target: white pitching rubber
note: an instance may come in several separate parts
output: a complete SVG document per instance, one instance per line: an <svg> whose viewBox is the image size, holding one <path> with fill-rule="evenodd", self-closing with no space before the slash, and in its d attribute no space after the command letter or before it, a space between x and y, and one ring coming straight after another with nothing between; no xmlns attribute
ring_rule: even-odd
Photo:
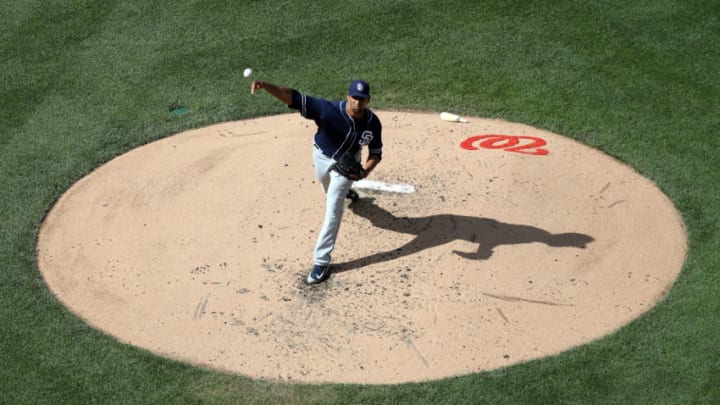
<svg viewBox="0 0 720 405"><path fill-rule="evenodd" d="M379 181L363 179L353 183L353 188L364 189L369 189L373 190L397 193L408 194L415 192L415 188L413 185L405 184L395 184L387 183Z"/></svg>

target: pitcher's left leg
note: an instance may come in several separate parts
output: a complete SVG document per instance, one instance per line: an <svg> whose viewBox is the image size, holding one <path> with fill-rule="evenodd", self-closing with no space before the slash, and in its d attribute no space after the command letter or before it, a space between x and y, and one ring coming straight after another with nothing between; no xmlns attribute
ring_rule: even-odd
<svg viewBox="0 0 720 405"><path fill-rule="evenodd" d="M348 191L352 185L352 181L334 171L330 171L330 182L326 196L326 211L323 225L317 240L314 255L314 261L316 265L328 266L331 261L331 254L333 250L339 230L344 210L344 201Z"/></svg>

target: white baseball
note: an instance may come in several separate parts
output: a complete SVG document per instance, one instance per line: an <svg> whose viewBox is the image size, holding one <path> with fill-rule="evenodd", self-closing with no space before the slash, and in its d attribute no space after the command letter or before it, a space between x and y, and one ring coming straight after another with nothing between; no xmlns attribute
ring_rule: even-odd
<svg viewBox="0 0 720 405"><path fill-rule="evenodd" d="M246 68L243 73L244 77L250 77L252 75L253 71L251 68Z"/></svg>

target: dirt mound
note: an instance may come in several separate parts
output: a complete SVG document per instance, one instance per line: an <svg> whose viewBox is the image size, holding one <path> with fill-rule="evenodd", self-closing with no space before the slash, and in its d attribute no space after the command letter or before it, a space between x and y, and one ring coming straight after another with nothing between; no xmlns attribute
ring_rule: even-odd
<svg viewBox="0 0 720 405"><path fill-rule="evenodd" d="M376 187L358 189L362 199L347 208L334 256L334 272L328 282L309 287L303 281L312 264L312 251L323 217L324 199L311 167L313 123L295 114L224 123L182 133L128 152L96 170L70 188L50 212L39 234L38 263L49 287L78 317L121 340L166 356L208 367L264 378L311 382L402 383L475 372L551 355L611 333L646 311L669 290L684 262L687 238L679 214L655 185L618 161L562 136L520 124L475 118L468 123L442 122L436 114L376 110L384 125L384 159L370 179L390 186L413 186L414 192L397 192Z"/></svg>

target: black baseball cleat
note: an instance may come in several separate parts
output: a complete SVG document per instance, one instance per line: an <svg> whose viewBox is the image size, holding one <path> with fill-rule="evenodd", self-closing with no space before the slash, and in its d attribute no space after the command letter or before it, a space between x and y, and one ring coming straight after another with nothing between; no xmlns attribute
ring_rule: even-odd
<svg viewBox="0 0 720 405"><path fill-rule="evenodd" d="M359 195L355 190L351 189L347 192L346 197L346 198L352 200L350 201L355 202L359 200Z"/></svg>
<svg viewBox="0 0 720 405"><path fill-rule="evenodd" d="M316 284L321 282L328 278L330 274L330 265L315 265L307 277L307 284Z"/></svg>

